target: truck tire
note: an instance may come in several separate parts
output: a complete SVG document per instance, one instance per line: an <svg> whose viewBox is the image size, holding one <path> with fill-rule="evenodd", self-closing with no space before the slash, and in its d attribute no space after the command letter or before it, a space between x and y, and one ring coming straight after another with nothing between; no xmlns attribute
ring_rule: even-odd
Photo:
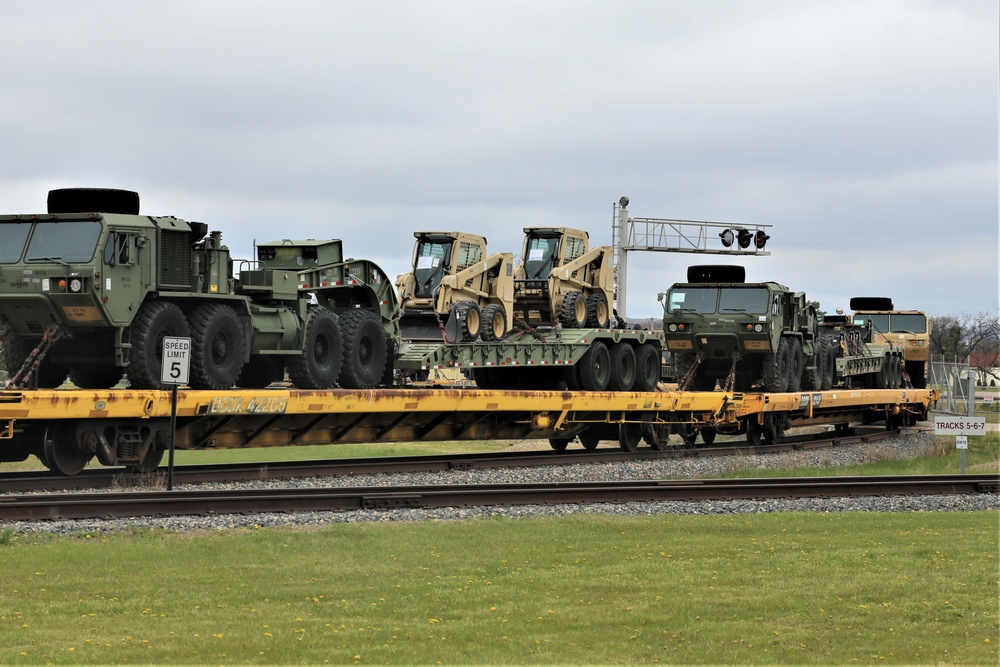
<svg viewBox="0 0 1000 667"><path fill-rule="evenodd" d="M824 375L822 383L822 390L831 390L836 380L836 374L837 346L831 339L825 339L824 342L826 344L824 352L826 358L824 370Z"/></svg>
<svg viewBox="0 0 1000 667"><path fill-rule="evenodd" d="M559 316L559 320L563 327L576 329L586 327L587 315L587 307L585 298L582 292L576 291L570 291L564 297L561 310Z"/></svg>
<svg viewBox="0 0 1000 667"><path fill-rule="evenodd" d="M787 391L792 392L796 392L800 391L802 384L802 374L804 363L804 356L800 340L797 338L789 338L790 353L788 377L789 377Z"/></svg>
<svg viewBox="0 0 1000 667"><path fill-rule="evenodd" d="M276 355L251 355L249 361L245 363L237 381L237 386L244 388L264 388L274 383L284 381L284 358Z"/></svg>
<svg viewBox="0 0 1000 667"><path fill-rule="evenodd" d="M25 363L31 351L27 349L24 343L15 333L6 334L2 343L3 361L5 367L8 372L8 379L12 379ZM39 388L56 388L63 384L68 374L68 369L62 364L53 361L46 356L39 365L35 385Z"/></svg>
<svg viewBox="0 0 1000 667"><path fill-rule="evenodd" d="M587 327L605 329L610 327L610 311L606 297L601 293L589 295L586 300L587 314ZM618 328L624 328L620 324Z"/></svg>
<svg viewBox="0 0 1000 667"><path fill-rule="evenodd" d="M229 306L217 303L207 303L196 308L191 312L189 320L192 340L191 369L191 384L192 388L218 390L229 389L235 385L243 368L245 347L245 338L243 328L236 312Z"/></svg>
<svg viewBox="0 0 1000 667"><path fill-rule="evenodd" d="M341 333L337 316L322 306L314 306L309 308L309 316L305 325L304 344L302 353L288 357L287 367L290 379L295 386L302 389L324 389L332 387L340 374L343 357Z"/></svg>
<svg viewBox="0 0 1000 667"><path fill-rule="evenodd" d="M579 361L579 379L582 389L588 391L603 391L607 389L610 379L611 372L610 365L610 353L606 345L600 341L596 341Z"/></svg>
<svg viewBox="0 0 1000 667"><path fill-rule="evenodd" d="M814 345L814 355L812 359L812 367L806 367L803 374L803 385L807 391L817 391L822 389L822 382L825 370L825 362L826 360L824 343L826 339L821 339Z"/></svg>
<svg viewBox="0 0 1000 667"><path fill-rule="evenodd" d="M636 369L635 380L632 391L645 392L655 391L660 380L661 374L661 357L659 349L655 345L648 343L640 345L636 354Z"/></svg>
<svg viewBox="0 0 1000 667"><path fill-rule="evenodd" d="M124 370L112 364L103 364L73 368L69 372L69 379L77 387L83 389L107 389L115 386L121 381Z"/></svg>
<svg viewBox="0 0 1000 667"><path fill-rule="evenodd" d="M612 345L610 356L610 374L608 388L613 391L631 391L636 379L636 356L632 346L625 342L619 342Z"/></svg>
<svg viewBox="0 0 1000 667"><path fill-rule="evenodd" d="M507 321L504 307L500 304L488 304L482 311L482 321L481 336L482 340L489 342L501 340L507 333Z"/></svg>
<svg viewBox="0 0 1000 667"><path fill-rule="evenodd" d="M791 372L791 347L790 338L782 337L774 354L764 355L762 372L764 389L768 392L784 392L788 390Z"/></svg>
<svg viewBox="0 0 1000 667"><path fill-rule="evenodd" d="M343 361L338 383L342 388L357 389L370 389L376 387L382 378L387 358L386 338L379 318L371 311L360 309L354 309L341 314L339 320L343 346Z"/></svg>
<svg viewBox="0 0 1000 667"><path fill-rule="evenodd" d="M170 388L161 382L162 352L162 341L165 336L190 337L189 323L180 308L173 303L153 300L142 304L130 328L131 356L126 371L131 389L165 389Z"/></svg>
<svg viewBox="0 0 1000 667"><path fill-rule="evenodd" d="M922 389L926 387L925 362L921 361L906 361L905 364L906 371L914 388Z"/></svg>
<svg viewBox="0 0 1000 667"><path fill-rule="evenodd" d="M689 384L681 391L713 391L716 383L715 379L707 376L703 366L699 366ZM696 355L692 353L675 353L675 366L678 383L687 374L696 361Z"/></svg>

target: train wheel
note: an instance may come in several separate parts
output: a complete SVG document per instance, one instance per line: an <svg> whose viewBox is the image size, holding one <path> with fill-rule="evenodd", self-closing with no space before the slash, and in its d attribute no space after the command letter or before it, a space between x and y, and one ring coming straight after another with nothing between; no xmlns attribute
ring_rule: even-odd
<svg viewBox="0 0 1000 667"><path fill-rule="evenodd" d="M662 451L666 449L671 431L669 424L654 424L646 421L643 425L643 438L650 448L657 451Z"/></svg>
<svg viewBox="0 0 1000 667"><path fill-rule="evenodd" d="M636 379L636 356L632 346L625 342L614 343L610 355L610 368L609 389L613 391L631 391Z"/></svg>
<svg viewBox="0 0 1000 667"><path fill-rule="evenodd" d="M762 445L763 441L763 427L757 422L756 415L751 415L744 419L743 429L745 432L748 445L755 447Z"/></svg>
<svg viewBox="0 0 1000 667"><path fill-rule="evenodd" d="M483 324L481 332L481 336L482 340L490 342L500 340L507 334L507 321L505 312L503 306L499 304L488 304L482 311L482 318Z"/></svg>
<svg viewBox="0 0 1000 667"><path fill-rule="evenodd" d="M607 347L602 341L596 341L578 363L579 367L579 378L582 389L589 391L603 391L607 389L611 374L611 358Z"/></svg>
<svg viewBox="0 0 1000 667"><path fill-rule="evenodd" d="M715 442L717 433L714 428L704 428L699 431L705 444L707 445L711 445Z"/></svg>
<svg viewBox="0 0 1000 667"><path fill-rule="evenodd" d="M304 389L325 389L333 386L340 373L343 356L341 337L338 319L333 313L322 307L312 307L306 325L305 344L301 354L289 357L287 366L290 378L296 387Z"/></svg>
<svg viewBox="0 0 1000 667"><path fill-rule="evenodd" d="M592 451L598 447L600 441L598 437L585 431L578 436L581 443L585 450Z"/></svg>
<svg viewBox="0 0 1000 667"><path fill-rule="evenodd" d="M111 364L91 366L84 366L72 369L68 373L70 381L79 388L86 389L107 389L115 386L121 381L124 370Z"/></svg>
<svg viewBox="0 0 1000 667"><path fill-rule="evenodd" d="M763 429L765 439L768 443L775 444L784 436L785 429L784 422L784 416L776 413L769 413L765 415Z"/></svg>
<svg viewBox="0 0 1000 667"><path fill-rule="evenodd" d="M371 389L378 385L382 377L387 358L387 352L385 334L378 317L370 310L356 309L340 314L339 321L342 339L343 360L338 383L342 388L363 389Z"/></svg>
<svg viewBox="0 0 1000 667"><path fill-rule="evenodd" d="M553 450L560 452L565 451L570 441L569 439L561 438L553 438L549 439L549 443Z"/></svg>
<svg viewBox="0 0 1000 667"><path fill-rule="evenodd" d="M46 428L42 445L42 463L51 471L67 476L74 476L80 473L91 459L93 454L82 449L76 437L76 425L73 421L63 422L57 421Z"/></svg>
<svg viewBox="0 0 1000 667"><path fill-rule="evenodd" d="M231 307L216 303L210 303L195 308L190 315L190 324L192 341L191 360L191 383L192 388L220 390L234 387L242 369L245 347L245 341L243 328L236 313Z"/></svg>
<svg viewBox="0 0 1000 667"><path fill-rule="evenodd" d="M825 350L825 339L821 339L814 345L814 354L812 360L813 367L804 369L803 380L803 385L806 390L814 391L818 391L822 389L822 383L825 371L825 363L826 359Z"/></svg>
<svg viewBox="0 0 1000 667"><path fill-rule="evenodd" d="M237 381L237 386L245 388L262 388L284 380L284 357L272 355L251 355L249 361L245 364Z"/></svg>
<svg viewBox="0 0 1000 667"><path fill-rule="evenodd" d="M675 429L686 447L694 447L698 434L690 424L678 424Z"/></svg>
<svg viewBox="0 0 1000 667"><path fill-rule="evenodd" d="M622 450L628 452L635 452L642 438L642 423L626 422L619 425L619 444Z"/></svg>
<svg viewBox="0 0 1000 667"><path fill-rule="evenodd" d="M576 329L586 327L587 317L587 307L586 300L582 292L576 291L570 291L564 297L560 314L559 319L563 327Z"/></svg>
<svg viewBox="0 0 1000 667"><path fill-rule="evenodd" d="M132 472L146 474L153 472L157 469L162 461L165 450L150 448L139 462L127 464L127 468Z"/></svg>
<svg viewBox="0 0 1000 667"><path fill-rule="evenodd" d="M610 311L606 297L602 294L597 294L592 294L586 298L586 304L587 316L586 327L606 329L610 326Z"/></svg>
<svg viewBox="0 0 1000 667"><path fill-rule="evenodd" d="M131 388L136 389L164 389L169 388L161 382L162 350L162 340L166 336L191 337L190 326L184 314L178 306L172 303L161 301L148 301L141 306L130 328L131 356L126 371Z"/></svg>
<svg viewBox="0 0 1000 667"><path fill-rule="evenodd" d="M787 392L796 392L800 391L802 384L802 374L804 363L804 357L801 342L798 338L789 338L790 355L788 378L789 376Z"/></svg>
<svg viewBox="0 0 1000 667"><path fill-rule="evenodd" d="M632 390L642 392L655 391L660 380L661 372L661 357L659 349L655 345L648 343L641 344L636 355L636 368L635 381Z"/></svg>

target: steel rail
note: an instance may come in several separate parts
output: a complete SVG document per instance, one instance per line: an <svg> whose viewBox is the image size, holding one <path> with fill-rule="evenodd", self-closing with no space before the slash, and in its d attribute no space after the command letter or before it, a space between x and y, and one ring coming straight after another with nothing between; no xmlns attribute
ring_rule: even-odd
<svg viewBox="0 0 1000 667"><path fill-rule="evenodd" d="M610 503L823 497L1000 493L1000 474L966 475L739 479L735 480L655 480L453 486L365 487L342 488L169 491L12 495L0 497L0 521L79 519L118 517L241 514L394 509L578 503Z"/></svg>
<svg viewBox="0 0 1000 667"><path fill-rule="evenodd" d="M880 430L850 436L822 434L788 438L774 444L751 447L740 441L700 447L668 446L662 450L645 449L635 452L625 452L618 449L551 451L504 452L446 455L316 460L226 464L202 464L179 466L174 469L174 484L186 484L369 474L379 474L503 468L655 460L693 456L704 457L761 454L871 442L898 435L898 431ZM166 468L161 468L152 473L132 473L122 468L91 468L71 477L45 472L0 473L0 494L17 492L142 487L163 477Z"/></svg>

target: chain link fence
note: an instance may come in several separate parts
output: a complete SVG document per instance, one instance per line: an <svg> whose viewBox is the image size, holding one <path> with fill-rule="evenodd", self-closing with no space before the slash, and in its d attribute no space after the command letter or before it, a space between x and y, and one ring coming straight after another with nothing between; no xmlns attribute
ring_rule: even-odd
<svg viewBox="0 0 1000 667"><path fill-rule="evenodd" d="M928 366L928 388L934 388L941 391L941 397L937 404L937 411L953 414L966 415L975 414L970 409L970 400L975 401L975 389L976 371L967 360L959 361L956 357L950 360L946 357L938 357L932 356ZM969 395L969 388L970 376L973 383L972 396Z"/></svg>

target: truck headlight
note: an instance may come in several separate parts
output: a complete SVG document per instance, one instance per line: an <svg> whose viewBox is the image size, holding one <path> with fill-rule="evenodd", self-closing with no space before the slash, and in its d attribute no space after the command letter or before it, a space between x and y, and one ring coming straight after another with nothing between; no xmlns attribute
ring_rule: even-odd
<svg viewBox="0 0 1000 667"><path fill-rule="evenodd" d="M79 278L72 278L69 282L69 291L72 293L81 293L83 286L83 281Z"/></svg>
<svg viewBox="0 0 1000 667"><path fill-rule="evenodd" d="M764 328L762 324L758 323L754 325L754 331L758 333L762 333Z"/></svg>

